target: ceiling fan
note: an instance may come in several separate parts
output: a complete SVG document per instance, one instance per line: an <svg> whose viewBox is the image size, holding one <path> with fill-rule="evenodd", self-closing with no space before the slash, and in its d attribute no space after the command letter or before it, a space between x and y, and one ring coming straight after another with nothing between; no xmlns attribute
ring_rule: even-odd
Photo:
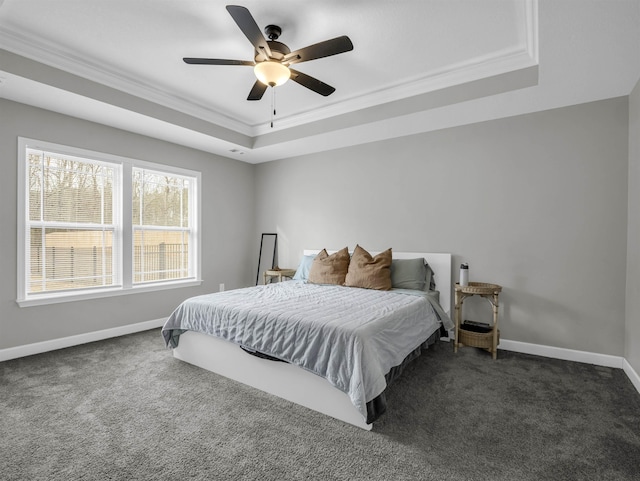
<svg viewBox="0 0 640 481"><path fill-rule="evenodd" d="M283 84L290 78L297 83L323 96L328 96L334 92L335 88L315 78L291 68L290 65L338 54L353 50L353 45L348 36L341 36L302 48L291 52L288 46L276 40L281 36L281 28L275 25L268 25L265 29L268 41L263 35L253 17L247 8L229 4L226 9L253 46L255 50L254 61L183 57L184 62L188 64L211 65L227 65L252 66L257 79L248 96L247 100L260 100L265 92L268 86L275 87Z"/></svg>

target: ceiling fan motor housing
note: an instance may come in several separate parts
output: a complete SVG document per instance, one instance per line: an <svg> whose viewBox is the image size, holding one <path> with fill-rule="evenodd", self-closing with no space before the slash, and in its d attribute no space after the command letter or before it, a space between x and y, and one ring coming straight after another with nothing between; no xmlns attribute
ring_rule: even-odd
<svg viewBox="0 0 640 481"><path fill-rule="evenodd" d="M279 26L273 25L269 25L265 27L264 32L269 39L267 42L272 54L270 58L274 60L281 61L290 51L289 47L283 43L277 41L283 30ZM257 51L254 58L256 62L260 61L261 53Z"/></svg>
<svg viewBox="0 0 640 481"><path fill-rule="evenodd" d="M271 59L281 61L286 55L290 53L290 50L288 46L280 42L276 41L267 41L268 46L271 50ZM257 62L260 55L256 52L255 58Z"/></svg>

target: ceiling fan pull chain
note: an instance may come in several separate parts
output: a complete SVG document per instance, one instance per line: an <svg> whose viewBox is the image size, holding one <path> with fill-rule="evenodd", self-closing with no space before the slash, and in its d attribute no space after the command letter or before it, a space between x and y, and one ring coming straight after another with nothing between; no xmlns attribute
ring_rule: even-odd
<svg viewBox="0 0 640 481"><path fill-rule="evenodd" d="M274 118L276 114L275 103L275 87L271 87L272 91L271 113L271 128L273 128L274 124Z"/></svg>

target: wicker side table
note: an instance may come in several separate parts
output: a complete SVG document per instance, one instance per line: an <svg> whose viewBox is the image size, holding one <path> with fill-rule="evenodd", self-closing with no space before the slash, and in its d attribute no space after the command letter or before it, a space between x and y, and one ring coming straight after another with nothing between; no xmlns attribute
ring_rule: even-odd
<svg viewBox="0 0 640 481"><path fill-rule="evenodd" d="M265 271L263 275L264 284L267 284L273 277L277 277L279 282L282 282L284 277L288 277L290 278L295 275L296 269L285 269L276 268Z"/></svg>
<svg viewBox="0 0 640 481"><path fill-rule="evenodd" d="M455 331L454 352L456 352L460 346L476 347L484 349L491 353L494 360L497 356L497 347L499 343L498 315L499 299L499 293L503 290L501 286L494 284L474 282L469 282L469 286L460 286L457 282L455 285ZM463 329L461 320L462 314L462 305L465 298L477 295L487 299L491 303L493 310L493 323L489 332L476 332Z"/></svg>

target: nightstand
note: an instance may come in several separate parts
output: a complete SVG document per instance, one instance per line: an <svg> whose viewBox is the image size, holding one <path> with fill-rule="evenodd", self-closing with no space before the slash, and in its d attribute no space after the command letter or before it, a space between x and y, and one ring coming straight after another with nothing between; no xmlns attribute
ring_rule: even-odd
<svg viewBox="0 0 640 481"><path fill-rule="evenodd" d="M474 282L469 282L469 286L460 286L457 282L455 285L455 333L454 352L457 352L459 346L479 347L486 350L492 354L492 358L496 360L497 354L497 347L499 343L498 317L499 297L502 287L498 285L494 284ZM462 316L462 305L465 299L475 295L488 299L491 304L493 309L493 323L485 329L472 329L473 326L469 325L467 330L461 320Z"/></svg>
<svg viewBox="0 0 640 481"><path fill-rule="evenodd" d="M290 278L294 276L296 271L295 269L272 269L270 270L266 270L263 275L264 279L264 284L267 284L267 280L271 281L273 277L277 277L279 282L282 282L284 277Z"/></svg>

